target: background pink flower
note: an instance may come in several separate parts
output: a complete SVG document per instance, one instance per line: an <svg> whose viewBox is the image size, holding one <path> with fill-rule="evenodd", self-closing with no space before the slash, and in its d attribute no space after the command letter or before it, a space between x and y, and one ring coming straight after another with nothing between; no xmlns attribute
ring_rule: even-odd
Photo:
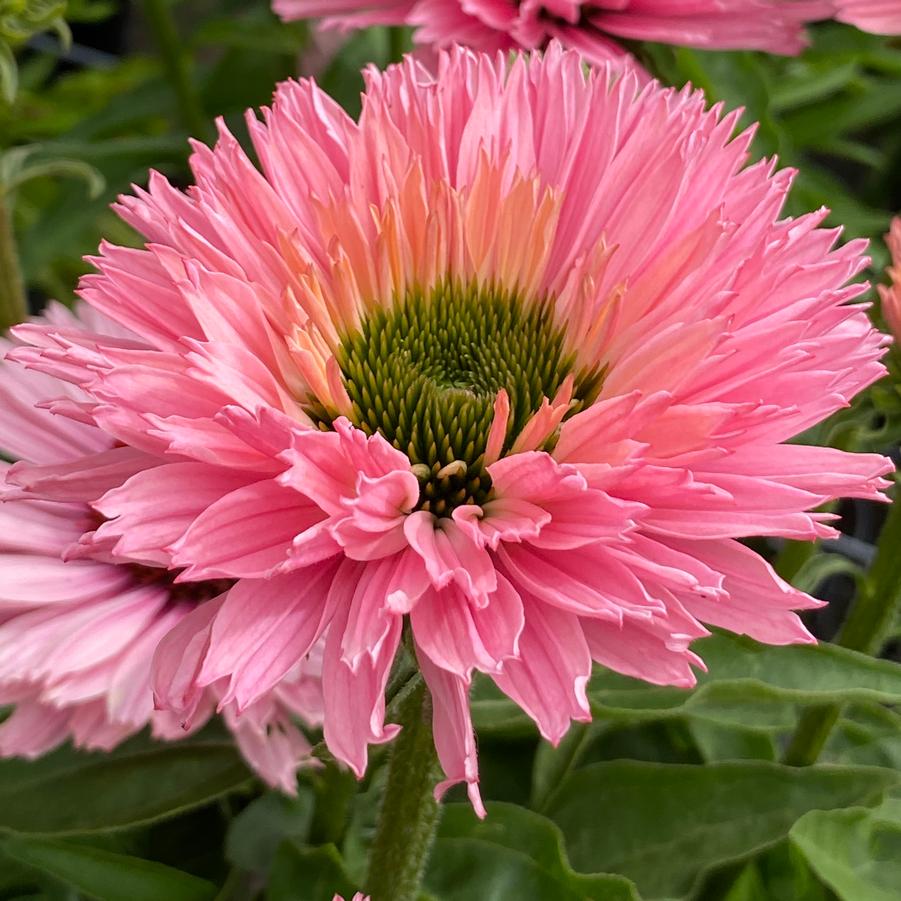
<svg viewBox="0 0 901 901"><path fill-rule="evenodd" d="M854 25L862 30L878 34L893 35L901 34L901 0L836 0L838 11L836 18L840 21Z"/></svg>
<svg viewBox="0 0 901 901"><path fill-rule="evenodd" d="M896 341L901 340L901 216L892 220L889 232L886 236L886 241L891 257L891 264L887 270L890 281L888 285L879 285L878 290L881 302L881 311L886 323L892 331Z"/></svg>
<svg viewBox="0 0 901 901"><path fill-rule="evenodd" d="M102 540L94 540L103 520L84 500L104 491L104 478L112 482L148 463L139 452L113 448L113 440L74 412L88 398L78 389L57 378L0 362L0 447L5 455L40 465L53 474L43 486L33 485L24 499L11 490L0 505L0 705L16 705L13 714L0 725L0 755L37 757L66 740L89 750L109 750L148 725L157 738L176 741L203 725L213 713L218 695L215 686L202 695L188 720L154 709L150 679L153 654L162 637L192 614L214 610L230 582L176 584L175 573L162 568L148 555L146 561L113 562ZM222 712L248 762L266 782L292 794L296 791L296 768L309 760L309 743L292 719L298 716L312 726L321 722L321 691L318 660L302 662L265 696L239 717L233 704ZM135 342L138 337L84 306L78 319L61 306L52 306L46 316L54 329L94 328L112 340ZM67 409L74 418L49 413L47 406ZM14 346L0 338L0 351ZM7 474L10 464L0 463L0 473Z"/></svg>
<svg viewBox="0 0 901 901"><path fill-rule="evenodd" d="M457 43L487 51L516 48L533 49L545 46L549 39L557 39L597 63L624 54L623 40L651 41L698 47L729 49L758 49L776 53L796 54L805 46L804 23L831 17L836 9L832 0L704 0L688 3L665 0L501 0L390 0L384 4L365 0L274 0L273 8L285 20L323 17L326 25L352 29L376 24L415 25L417 42L442 47Z"/></svg>
<svg viewBox="0 0 901 901"><path fill-rule="evenodd" d="M92 502L105 523L81 543L101 548L113 560L142 560L180 570L179 583L236 580L221 600L195 608L158 647L153 684L158 703L186 716L216 687L221 707L247 710L274 689L323 638L324 731L330 750L361 776L369 744L391 740L399 727L385 721L385 689L405 629L432 697L434 739L449 784L463 781L481 811L468 693L474 672L483 672L532 716L546 739L558 742L571 721L591 718L585 689L594 662L653 683L690 687L702 662L689 648L711 623L774 644L813 640L794 611L819 603L786 583L738 539L758 535L810 540L835 533L820 506L839 495L878 499L892 465L885 458L786 442L840 408L882 374L883 340L854 301L867 286L849 282L866 264L861 241L835 248L839 232L820 228L825 210L795 220L779 218L793 176L765 161L748 165L749 132L733 137L738 116L707 108L704 95L584 71L580 57L553 44L545 55L511 63L457 49L441 56L435 76L411 60L384 73L370 71L362 116L355 123L311 82L285 83L261 120L247 115L259 171L222 123L216 148L194 145L195 185L182 193L157 174L118 210L148 241L143 249L104 246L80 292L89 304L141 338L125 341L57 323L20 327L13 360L77 384L86 399L53 406L59 415L92 422L118 444L101 467L88 456L70 468L109 489ZM8 493L39 498L71 470L18 464L7 474Z"/></svg>

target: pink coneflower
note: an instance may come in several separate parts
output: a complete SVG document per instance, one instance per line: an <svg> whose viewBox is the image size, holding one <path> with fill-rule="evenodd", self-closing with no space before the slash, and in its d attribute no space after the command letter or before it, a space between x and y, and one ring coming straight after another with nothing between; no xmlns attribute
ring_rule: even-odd
<svg viewBox="0 0 901 901"><path fill-rule="evenodd" d="M441 48L457 43L485 51L540 48L555 38L595 63L626 54L622 41L650 41L707 48L764 50L775 53L796 54L806 45L804 24L829 17L834 13L834 0L696 0L692 3L663 0L450 0L274 0L273 9L285 20L324 18L324 25L348 29L380 24L416 26L416 42Z"/></svg>
<svg viewBox="0 0 901 901"><path fill-rule="evenodd" d="M156 737L172 741L188 734L184 724L170 713L154 711L150 680L152 658L159 641L194 610L216 610L229 581L174 583L175 574L152 562L112 563L100 546L79 541L101 524L101 518L77 497L98 489L80 482L77 465L85 459L112 459L112 438L88 423L53 415L35 405L47 400L74 408L87 399L81 391L49 375L27 372L6 362L0 365L0 453L55 468L60 475L44 492L49 499L10 499L0 505L0 705L15 704L15 711L0 727L0 756L38 757L69 738L80 748L107 751L148 725ZM321 720L321 689L316 662L304 662L238 718L234 703L222 711L244 756L265 781L292 793L296 790L296 769L309 758L310 745L292 719L298 715L312 725ZM107 340L135 338L87 308L82 322L62 307L55 306L47 313L52 328L100 328ZM206 691L189 726L191 732L204 724L216 706L217 688ZM12 345L0 338L0 350L6 352ZM8 464L0 462L0 474L7 472Z"/></svg>
<svg viewBox="0 0 901 901"><path fill-rule="evenodd" d="M885 237L886 243L891 256L891 265L886 269L890 280L888 285L878 285L878 291L881 302L882 315L897 341L901 341L901 217L896 217L891 224L889 232Z"/></svg>
<svg viewBox="0 0 901 901"><path fill-rule="evenodd" d="M891 35L901 34L901 0L836 0L838 11L835 17L840 21L854 25L862 30L878 34Z"/></svg>
<svg viewBox="0 0 901 901"><path fill-rule="evenodd" d="M179 713L196 705L210 686L222 686L221 703L244 710L272 689L323 636L324 730L331 751L361 775L369 744L392 739L398 726L385 723L385 686L405 629L432 696L434 738L449 784L463 780L481 810L468 693L474 671L485 673L534 718L543 736L557 742L573 720L590 719L586 688L593 662L650 682L689 687L701 662L689 647L712 624L776 644L813 640L794 611L819 603L786 583L738 539L766 535L809 540L834 534L829 513L811 512L838 495L878 499L891 465L882 457L785 442L837 410L882 374L883 336L871 328L863 306L849 304L866 286L846 283L866 265L863 241L834 248L839 231L819 229L827 211L779 219L793 175L765 161L747 165L750 131L733 138L738 115L707 109L703 95L584 71L579 56L552 45L544 55L506 61L458 49L440 56L436 76L411 59L383 73L370 70L361 120L354 122L311 82L285 82L261 120L247 115L260 172L222 123L216 148L194 145L195 185L182 194L158 174L118 211L147 237L144 250L105 246L80 291L87 302L142 338L131 343L53 324L20 328L15 360L78 384L90 400L56 405L58 413L92 421L122 445L103 461L87 458L76 468L85 479L117 481L94 505L107 521L85 543L182 569L178 582L237 579L220 604L199 606L159 647L154 684L158 701ZM8 474L9 490L39 495L63 475L58 467L19 465Z"/></svg>

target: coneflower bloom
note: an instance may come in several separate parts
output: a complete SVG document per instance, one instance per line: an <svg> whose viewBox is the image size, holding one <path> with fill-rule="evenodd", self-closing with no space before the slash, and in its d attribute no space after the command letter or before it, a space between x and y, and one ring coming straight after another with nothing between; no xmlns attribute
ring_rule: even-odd
<svg viewBox="0 0 901 901"><path fill-rule="evenodd" d="M896 35L901 34L901 0L836 0L838 11L835 17L839 20L855 26L864 31L886 35Z"/></svg>
<svg viewBox="0 0 901 901"><path fill-rule="evenodd" d="M881 312L886 323L897 341L901 341L901 216L892 220L889 232L885 237L886 242L891 258L891 265L886 269L890 280L888 285L878 285L878 291L881 302Z"/></svg>
<svg viewBox="0 0 901 901"><path fill-rule="evenodd" d="M11 498L0 505L0 705L16 705L13 713L0 726L0 755L35 757L70 739L77 747L107 751L148 725L158 739L177 740L206 723L218 702L215 686L206 692L188 726L170 713L152 710L151 663L158 642L200 604L210 603L212 609L230 584L227 580L175 584L174 574L153 561L114 564L100 548L79 541L102 523L101 517L79 498L86 490L72 464L86 455L109 458L113 439L90 424L52 415L36 405L48 400L75 407L85 399L78 389L49 375L28 372L8 363L0 363L0 454L44 465L56 465L60 474L44 500ZM265 781L292 794L296 789L296 769L309 759L310 745L293 719L300 716L310 725L321 723L321 688L316 661L305 661L240 717L232 703L222 713L246 759ZM47 311L54 328L100 328L109 337L127 340L127 333L86 308L83 324L64 308L56 306ZM0 338L3 353L12 345ZM0 476L10 464L0 463Z"/></svg>
<svg viewBox="0 0 901 901"><path fill-rule="evenodd" d="M157 651L154 686L158 702L178 712L193 708L209 686L223 686L220 703L243 710L267 694L323 637L324 736L333 754L362 774L369 744L391 740L398 726L385 723L385 688L405 627L433 699L433 737L449 784L463 780L481 811L468 693L474 671L483 672L528 712L551 742L591 715L586 690L593 662L650 682L689 687L701 662L689 647L710 623L773 644L813 641L794 611L819 603L786 583L738 539L758 535L810 540L834 534L831 514L813 511L838 495L879 499L890 464L884 458L786 442L840 408L881 374L884 341L854 300L866 285L849 282L867 263L860 240L835 248L838 231L820 229L826 210L795 219L778 218L793 176L765 161L747 165L751 132L733 135L739 115L706 108L704 95L583 70L580 57L553 44L544 55L507 61L459 49L440 55L434 76L411 58L383 73L370 70L361 119L355 123L312 82L281 84L272 108L246 119L261 172L222 123L215 148L197 144L191 161L197 184L182 194L158 174L118 208L148 239L145 249L105 246L80 291L86 301L141 338L130 342L54 325L20 327L14 360L76 383L90 400L53 406L59 414L90 420L123 446L77 467L87 479L117 481L93 505L107 520L85 543L179 568L178 582L236 579L225 597L186 616ZM8 474L9 491L39 494L61 477L59 468L18 465Z"/></svg>
<svg viewBox="0 0 901 901"><path fill-rule="evenodd" d="M485 51L541 48L555 38L595 63L626 54L622 41L649 41L706 48L733 49L756 49L783 54L797 54L807 45L804 24L833 15L834 0L697 0L683 3L665 0L472 0L273 0L273 10L285 20L323 18L325 26L348 29L380 24L415 26L417 43L441 48L457 43Z"/></svg>

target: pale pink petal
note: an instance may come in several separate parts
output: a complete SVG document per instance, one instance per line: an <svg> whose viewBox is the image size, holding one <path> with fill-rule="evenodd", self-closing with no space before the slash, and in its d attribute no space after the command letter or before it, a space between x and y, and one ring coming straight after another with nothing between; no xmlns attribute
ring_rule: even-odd
<svg viewBox="0 0 901 901"><path fill-rule="evenodd" d="M329 631L323 658L323 687L325 708L324 735L330 751L361 779L367 769L368 745L387 742L395 737L400 727L384 723L385 709L385 689L402 631L402 619L398 616L393 617L389 631L383 640L377 657L364 656L355 671L342 660L341 645L347 615L346 611L336 617Z"/></svg>
<svg viewBox="0 0 901 901"><path fill-rule="evenodd" d="M537 723L543 737L555 744L561 740L572 720L587 722L592 718L585 690L591 673L591 657L578 617L525 596L525 627L520 637L518 657L504 662L501 672L492 676L498 687L517 702Z"/></svg>
<svg viewBox="0 0 901 901"><path fill-rule="evenodd" d="M447 778L435 787L435 796L438 801L451 786L461 782L466 782L468 796L477 815L482 819L487 815L480 794L476 744L469 711L469 681L432 664L427 655L420 654L419 664L432 698L432 728L439 759Z"/></svg>
<svg viewBox="0 0 901 901"><path fill-rule="evenodd" d="M420 510L408 516L404 523L404 532L410 545L422 559L435 587L440 590L454 583L479 605L486 605L489 594L497 589L497 579L494 567L486 551L468 535L452 520L436 518L433 514Z"/></svg>
<svg viewBox="0 0 901 901"><path fill-rule="evenodd" d="M524 623L522 602L516 590L503 576L499 576L497 590L489 596L488 604L483 607L476 607L461 590L453 586L440 590L432 590L419 599L411 614L411 625L419 648L435 665L468 679L473 668L486 672L499 673L506 659L519 655L519 639Z"/></svg>
<svg viewBox="0 0 901 901"><path fill-rule="evenodd" d="M222 679L228 679L228 686L220 702L222 706L234 701L238 710L243 710L272 688L305 657L322 633L333 612L334 605L330 598L335 569L330 563L310 571L299 571L267 580L242 579L230 590L212 622L205 656L196 678L198 686L210 686Z"/></svg>
<svg viewBox="0 0 901 901"><path fill-rule="evenodd" d="M322 511L292 489L284 487L274 480L262 480L236 489L220 497L196 517L184 535L172 547L173 565L185 567L184 577L192 580L224 578L260 578L272 573L286 560L294 538L323 520ZM201 559L203 564L194 564Z"/></svg>

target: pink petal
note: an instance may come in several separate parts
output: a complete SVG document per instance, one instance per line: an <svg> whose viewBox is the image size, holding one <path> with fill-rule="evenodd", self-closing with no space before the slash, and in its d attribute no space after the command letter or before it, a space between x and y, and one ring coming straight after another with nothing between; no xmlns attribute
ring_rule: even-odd
<svg viewBox="0 0 901 901"><path fill-rule="evenodd" d="M192 580L223 578L258 578L268 575L285 562L295 536L318 524L324 518L321 510L290 488L284 487L274 480L268 479L238 488L217 500L198 516L184 535L173 547L173 565L187 567L184 577Z"/></svg>
<svg viewBox="0 0 901 901"><path fill-rule="evenodd" d="M498 576L498 589L490 596L486 607L477 607L457 588L452 586L442 590L432 590L420 598L410 615L413 632L419 648L435 665L447 670L464 679L468 679L473 668L486 672L498 673L507 658L514 657L519 653L519 638L523 628L523 607L518 593L504 577Z"/></svg>
<svg viewBox="0 0 901 901"><path fill-rule="evenodd" d="M421 670L432 698L432 727L437 753L447 778L435 787L435 798L440 801L447 789L460 782L466 782L468 796L477 815L482 819L487 815L480 794L476 744L470 716L469 703L469 681L432 664L427 655L418 655Z"/></svg>
<svg viewBox="0 0 901 901"><path fill-rule="evenodd" d="M559 742L568 729L571 720L587 722L592 719L585 688L591 675L591 657L578 617L526 597L523 602L525 609L525 626L520 638L519 657L505 661L502 671L492 677L498 686L518 703L537 723L543 737L554 744Z"/></svg>
<svg viewBox="0 0 901 901"><path fill-rule="evenodd" d="M210 686L222 679L228 679L228 687L220 702L220 707L235 701L240 712L272 688L307 655L329 621L334 609L330 596L336 567L330 564L308 571L299 571L265 580L242 579L229 591L211 626L208 649L196 679L199 686Z"/></svg>
<svg viewBox="0 0 901 901"><path fill-rule="evenodd" d="M323 661L323 686L325 707L324 734L329 750L352 770L359 779L367 772L368 745L388 742L396 736L400 726L384 724L385 706L385 690L402 631L402 620L400 616L393 617L390 629L374 658L369 655L363 656L356 671L342 660L341 645L347 622L347 610L336 616L329 630Z"/></svg>

